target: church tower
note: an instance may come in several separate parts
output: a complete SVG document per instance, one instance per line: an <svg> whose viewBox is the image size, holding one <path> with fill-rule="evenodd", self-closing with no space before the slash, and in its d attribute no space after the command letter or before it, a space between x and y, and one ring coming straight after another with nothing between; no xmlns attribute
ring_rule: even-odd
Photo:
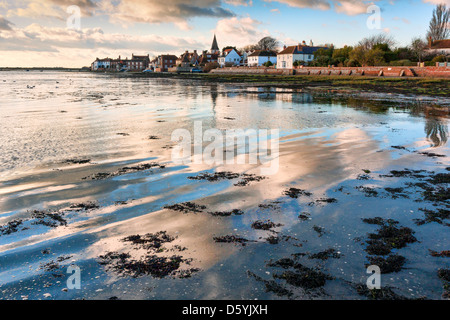
<svg viewBox="0 0 450 320"><path fill-rule="evenodd" d="M214 36L211 49L210 52L212 54L219 54L220 52L217 42L215 33Z"/></svg>

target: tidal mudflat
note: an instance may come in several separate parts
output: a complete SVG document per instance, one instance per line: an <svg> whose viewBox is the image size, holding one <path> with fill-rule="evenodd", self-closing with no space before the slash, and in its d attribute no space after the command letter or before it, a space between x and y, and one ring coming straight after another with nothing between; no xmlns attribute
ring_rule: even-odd
<svg viewBox="0 0 450 320"><path fill-rule="evenodd" d="M448 146L448 97L428 97L379 94L366 98L293 89L173 78L129 78L98 74L67 72L10 71L0 73L0 251L0 299L445 299L449 297L450 153ZM171 155L176 143L170 138L175 129L193 130L195 121L201 121L204 129L280 129L279 166L276 175L262 175L257 164L218 165L173 163ZM381 273L381 290L371 290L366 287L368 265L379 265ZM69 266L79 267L80 289L68 288Z"/></svg>

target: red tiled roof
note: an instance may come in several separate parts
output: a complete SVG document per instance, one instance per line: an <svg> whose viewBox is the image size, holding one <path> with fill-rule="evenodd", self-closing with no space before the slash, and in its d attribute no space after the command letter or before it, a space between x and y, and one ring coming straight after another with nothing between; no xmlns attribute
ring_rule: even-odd
<svg viewBox="0 0 450 320"><path fill-rule="evenodd" d="M447 40L440 40L434 41L431 47L431 49L450 49L450 39L445 39Z"/></svg>

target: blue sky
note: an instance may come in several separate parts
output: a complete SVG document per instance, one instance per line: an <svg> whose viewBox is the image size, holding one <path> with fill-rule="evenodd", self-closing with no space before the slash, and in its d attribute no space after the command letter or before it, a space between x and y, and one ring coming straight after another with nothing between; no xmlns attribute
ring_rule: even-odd
<svg viewBox="0 0 450 320"><path fill-rule="evenodd" d="M179 54L187 50L205 50L210 48L213 33L217 34L219 46L233 45L239 47L255 43L261 38L268 35L275 37L283 44L293 45L303 40L317 44L333 43L337 46L353 45L363 38L378 33L392 34L399 46L407 45L413 37L425 35L432 12L436 4L442 2L450 4L450 0L374 0L370 1L346 0L192 0L188 2L183 0L20 0L0 0L0 66L52 66L79 67L87 65L97 57L131 56L131 53L157 55L163 53ZM367 7L374 4L381 9L381 29L370 30L365 23L368 18ZM68 29L66 20L71 15L65 11L72 4L81 9L80 29Z"/></svg>

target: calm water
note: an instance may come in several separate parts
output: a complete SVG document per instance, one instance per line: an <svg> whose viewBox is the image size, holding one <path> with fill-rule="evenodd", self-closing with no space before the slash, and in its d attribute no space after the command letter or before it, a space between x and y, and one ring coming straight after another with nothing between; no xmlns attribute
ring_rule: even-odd
<svg viewBox="0 0 450 320"><path fill-rule="evenodd" d="M384 217L399 220L399 225L413 229L416 241L392 252L407 258L402 270L381 275L382 286L392 287L395 293L410 298L426 297L440 300L444 285L437 275L438 268L448 268L448 258L432 257L429 251L450 250L448 220L418 225L414 219L424 219L423 209L447 208L448 202L422 201L422 190L404 186L415 179L379 177L393 170L411 169L444 172L449 165L448 117L433 111L403 108L393 101L375 105L362 101L320 101L306 93L261 89L176 79L125 79L86 73L42 72L0 72L0 226L0 290L2 299L106 299L112 297L123 299L364 299L353 285L367 282L366 266L369 256L365 248L368 233L375 233L378 226L363 223L362 218ZM206 165L177 165L171 162L172 132L180 127L193 131L194 121L201 121L204 129L280 129L280 152L278 173L245 186L235 186L236 180L209 181L187 179L201 172L228 171L238 173L259 174L257 165L210 166ZM174 238L162 246L167 249L150 253L163 257L175 255L185 258L180 269L195 268L190 276L123 273L100 263L101 257L109 252L126 253L135 261L146 255L146 248L122 239L132 235L155 234L162 231ZM286 270L270 262L292 257L293 253L300 264L331 276L322 287L310 290L294 285L279 275ZM67 289L67 267L73 263L81 270L81 289ZM207 207L200 212L180 212L163 207L189 201ZM216 242L215 237L234 235L252 241L245 244ZM64 223L47 216L44 224L33 212L63 212ZM269 219L278 225L270 230L254 229L254 221ZM310 191L310 196L289 197L285 193L290 187ZM119 170L151 162L163 165L149 170ZM221 217L208 212L241 209L243 214ZM335 256L325 260L314 258L314 254L333 248ZM405 195L393 196L383 188L405 187ZM269 281L288 291L289 295L265 289ZM75 208L74 204L94 202L96 206L86 209ZM103 179L91 179L97 173L111 173ZM429 157L419 152L432 152L443 156ZM316 201L323 198L335 198L335 203ZM364 186L377 191L377 195L365 192ZM85 163L72 163L69 159L86 160ZM277 243L268 241L271 236L279 238ZM22 223L8 231L14 221ZM308 218L298 219L303 212Z"/></svg>

